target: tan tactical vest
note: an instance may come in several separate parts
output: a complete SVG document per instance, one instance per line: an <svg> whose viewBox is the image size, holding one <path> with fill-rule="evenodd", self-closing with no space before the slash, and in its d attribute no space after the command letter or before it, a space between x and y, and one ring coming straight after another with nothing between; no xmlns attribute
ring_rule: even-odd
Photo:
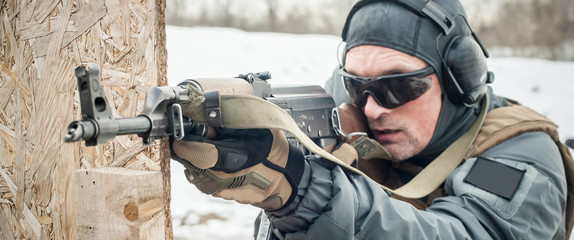
<svg viewBox="0 0 574 240"><path fill-rule="evenodd" d="M568 239L574 223L574 162L567 146L562 143L559 139L556 125L550 120L531 109L511 101L511 106L498 108L491 111L487 114L484 122L466 158L476 157L491 148L499 144L526 132L530 132L541 131L546 133L552 138L559 148L561 153L566 174L567 186L567 206L566 213L567 239ZM403 185L394 169L398 168L416 175L423 168L405 163L394 164L388 161L359 161L358 168L364 172L374 180L381 184L394 189ZM442 196L442 188L439 188L429 195L425 201L418 199L406 199L398 197L396 198L408 202L420 209L424 209L431 203L433 199Z"/></svg>

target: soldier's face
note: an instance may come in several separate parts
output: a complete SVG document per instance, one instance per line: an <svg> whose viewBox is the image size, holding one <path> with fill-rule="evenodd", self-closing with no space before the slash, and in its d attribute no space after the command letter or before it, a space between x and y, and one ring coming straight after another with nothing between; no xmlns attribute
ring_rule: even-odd
<svg viewBox="0 0 574 240"><path fill-rule="evenodd" d="M421 152L431 140L436 127L442 104L441 91L437 76L434 72L428 77L432 78L431 88L421 96L398 107L391 109L386 108L378 104L370 94L367 98L365 106L362 108L368 121L369 126L375 139L397 160L405 160ZM361 77L374 77L383 75L412 72L428 67L427 63L418 58L393 49L378 46L362 45L351 49L347 53L344 67L347 72Z"/></svg>

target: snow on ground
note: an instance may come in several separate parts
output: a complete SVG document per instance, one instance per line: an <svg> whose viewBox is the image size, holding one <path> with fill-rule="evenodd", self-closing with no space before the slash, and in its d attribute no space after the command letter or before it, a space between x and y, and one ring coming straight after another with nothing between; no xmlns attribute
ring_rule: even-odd
<svg viewBox="0 0 574 240"><path fill-rule="evenodd" d="M168 65L168 79L170 85L175 85L187 78L208 77L232 77L242 73L268 71L272 72L271 84L323 84L337 65L337 47L341 38L324 35L298 35L274 33L249 33L234 29L216 28L185 28L168 26L167 31ZM574 113L572 105L574 101L574 62L556 62L537 59L499 58L488 60L489 66L496 76L493 86L495 93L510 97L544 114L556 122L560 127L561 139L574 138ZM173 162L172 167L172 213L175 239L253 239L253 220L259 212L255 207L218 199L202 194L193 186L186 181L181 164Z"/></svg>

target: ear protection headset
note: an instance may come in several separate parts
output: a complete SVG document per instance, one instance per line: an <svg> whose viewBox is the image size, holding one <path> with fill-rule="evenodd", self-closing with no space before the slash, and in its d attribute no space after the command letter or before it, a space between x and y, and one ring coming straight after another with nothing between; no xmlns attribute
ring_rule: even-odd
<svg viewBox="0 0 574 240"><path fill-rule="evenodd" d="M434 1L410 0L386 0L400 5L417 14L432 21L442 33L437 36L437 42L436 50L439 56L441 56L442 79L447 95L455 104L467 106L471 106L479 102L486 93L487 84L492 82L494 78L494 73L488 72L486 61L488 54L475 33L471 29L465 16L461 14L454 16L448 12ZM385 1L383 0L364 0L356 3L351 10L347 18L342 35L343 41L346 41L349 25L354 14L362 7L371 3ZM448 40L445 50L441 53L439 47L440 42Z"/></svg>

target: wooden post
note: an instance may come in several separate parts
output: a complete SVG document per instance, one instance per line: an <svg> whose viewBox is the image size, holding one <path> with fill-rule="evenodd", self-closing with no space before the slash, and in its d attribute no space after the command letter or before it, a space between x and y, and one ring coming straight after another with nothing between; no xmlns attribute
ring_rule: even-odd
<svg viewBox="0 0 574 240"><path fill-rule="evenodd" d="M95 62L101 70L102 86L106 92L114 117L133 117L142 111L146 91L149 87L167 85L167 57L165 27L165 0L78 0L0 1L0 239L78 239L77 216L89 216L82 212L85 204L77 201L77 182L81 180L76 174L77 170L89 170L104 167L115 167L160 173L161 177L139 177L138 181L147 181L146 186L163 186L162 218L153 214L154 224L163 219L163 239L173 239L169 209L170 193L169 168L169 153L165 141L153 147L143 146L138 136L120 136L104 145L88 148L82 143L64 143L63 139L70 121L81 119L74 67ZM142 237L146 228L153 229L155 237L158 227L141 223L137 236ZM149 206L147 202L138 202L138 211ZM133 199L146 199L145 192L139 192ZM114 191L114 184L108 186L102 185L100 191L105 192L107 186ZM125 177L134 177L130 172Z"/></svg>
<svg viewBox="0 0 574 240"><path fill-rule="evenodd" d="M165 230L164 222L165 216L162 211L164 207L163 194L163 187L160 183L162 177L160 172L143 171L120 168L90 168L76 171L78 211L77 219L78 239L163 239Z"/></svg>

